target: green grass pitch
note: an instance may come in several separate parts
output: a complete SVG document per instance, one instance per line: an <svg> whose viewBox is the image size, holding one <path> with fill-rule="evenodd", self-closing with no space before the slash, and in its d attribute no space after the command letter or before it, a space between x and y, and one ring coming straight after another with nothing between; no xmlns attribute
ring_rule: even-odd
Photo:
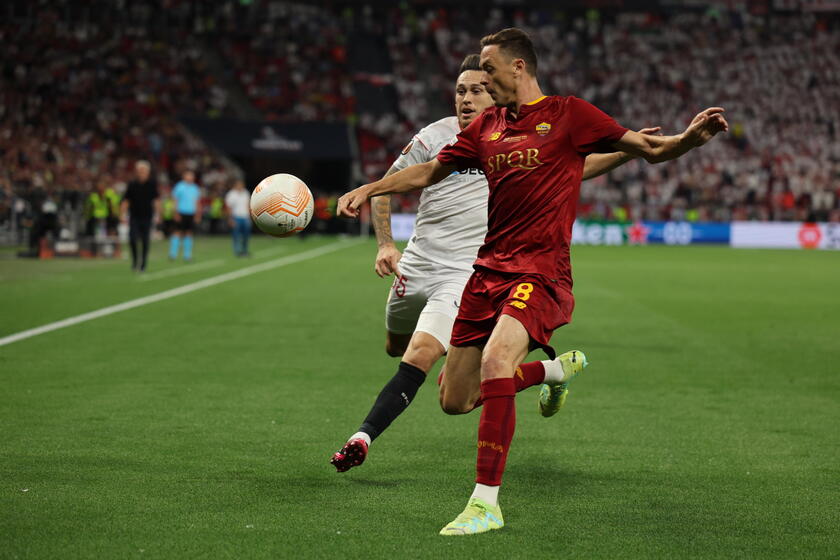
<svg viewBox="0 0 840 560"><path fill-rule="evenodd" d="M373 446L365 465L337 475L327 459L354 432L398 362L383 353L383 306L389 282L373 275L374 242L350 242L335 252L0 347L0 558L413 558L823 558L840 556L840 257L832 252L752 251L702 247L576 247L573 251L577 304L573 323L559 330L552 341L559 350L584 349L592 365L574 382L566 408L551 420L537 415L535 388L518 395L517 429L500 498L507 525L502 531L474 537L443 538L436 532L462 510L473 486L477 413L452 418L439 411L433 374L409 410ZM0 337L93 310L335 242L331 239L254 239L255 258L245 261L230 257L228 239L198 239L195 264L167 263L163 244L155 244L149 274L138 279L123 261L0 261Z"/></svg>

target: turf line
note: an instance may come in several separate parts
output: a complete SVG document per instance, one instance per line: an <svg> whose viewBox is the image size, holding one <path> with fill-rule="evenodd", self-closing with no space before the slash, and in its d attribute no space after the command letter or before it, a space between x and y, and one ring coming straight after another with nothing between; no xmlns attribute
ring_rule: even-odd
<svg viewBox="0 0 840 560"><path fill-rule="evenodd" d="M193 292L205 288L258 273L318 257L335 251L347 246L359 243L364 240L339 241L317 248L208 278L179 287L79 315L0 338L0 347L39 335L113 314Z"/></svg>

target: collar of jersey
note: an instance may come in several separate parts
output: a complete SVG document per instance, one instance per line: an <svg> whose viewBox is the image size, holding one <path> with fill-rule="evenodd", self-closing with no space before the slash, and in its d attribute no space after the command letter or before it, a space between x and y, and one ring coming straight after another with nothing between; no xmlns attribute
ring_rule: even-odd
<svg viewBox="0 0 840 560"><path fill-rule="evenodd" d="M528 103L524 104L520 107L519 111L514 120L518 120L524 115L528 113L537 109L548 97L544 95ZM509 119L513 118L513 117L508 110L507 115Z"/></svg>

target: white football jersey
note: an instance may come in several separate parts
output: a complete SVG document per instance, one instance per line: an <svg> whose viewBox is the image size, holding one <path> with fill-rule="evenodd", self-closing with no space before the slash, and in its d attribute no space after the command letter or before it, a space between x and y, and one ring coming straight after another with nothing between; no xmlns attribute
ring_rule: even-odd
<svg viewBox="0 0 840 560"><path fill-rule="evenodd" d="M415 266L431 263L445 267L471 271L479 248L483 242L487 231L487 211L489 188L483 171L479 169L467 169L455 172L440 182L424 189L421 194L414 232L403 255L402 260ZM456 117L452 116L437 121L420 130L392 166L401 170L411 165L428 162L435 158L444 147L455 142L460 129Z"/></svg>

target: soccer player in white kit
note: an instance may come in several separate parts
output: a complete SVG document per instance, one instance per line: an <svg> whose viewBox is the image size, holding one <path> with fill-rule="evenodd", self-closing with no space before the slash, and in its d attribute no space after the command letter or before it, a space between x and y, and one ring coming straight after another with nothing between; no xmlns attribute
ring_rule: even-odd
<svg viewBox="0 0 840 560"><path fill-rule="evenodd" d="M431 368L446 353L464 287L473 271L472 267L487 230L488 184L481 169L468 169L453 174L442 181L422 191L413 235L402 256L394 244L390 226L390 195L376 197L371 200L373 221L379 246L375 267L376 273L381 277L394 273L395 277L386 306L386 352L393 357L402 356L397 372L381 391L361 427L330 460L340 473L364 462L370 445L410 404ZM456 141L457 134L485 109L495 104L481 83L483 72L479 64L479 54L466 56L461 66L455 89L456 115L441 119L420 130L388 171L387 176L412 165L432 161L444 147ZM583 178L588 179L607 172L630 160L632 156L619 152L610 154L592 154L585 159ZM643 129L649 135L659 130Z"/></svg>

